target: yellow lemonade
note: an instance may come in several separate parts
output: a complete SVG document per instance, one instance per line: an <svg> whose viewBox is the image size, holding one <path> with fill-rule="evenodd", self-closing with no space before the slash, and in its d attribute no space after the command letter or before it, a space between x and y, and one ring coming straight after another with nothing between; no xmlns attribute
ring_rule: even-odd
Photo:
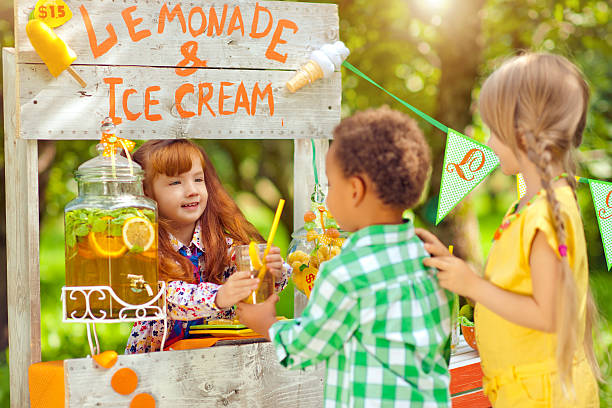
<svg viewBox="0 0 612 408"><path fill-rule="evenodd" d="M121 301L133 305L145 304L158 293L157 228L154 211L135 208L124 208L119 210L79 209L66 213L66 286L72 287L87 286L110 286ZM89 309L95 317L118 318L120 309L126 307L110 296L109 291L94 291L89 296ZM76 290L66 293L67 317L81 317L87 312L86 295ZM131 309L123 317L135 317L135 312Z"/></svg>

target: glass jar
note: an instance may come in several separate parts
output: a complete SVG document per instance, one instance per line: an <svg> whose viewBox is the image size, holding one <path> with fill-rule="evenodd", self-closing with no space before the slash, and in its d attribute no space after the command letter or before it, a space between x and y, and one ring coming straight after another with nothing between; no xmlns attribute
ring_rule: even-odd
<svg viewBox="0 0 612 408"><path fill-rule="evenodd" d="M308 297L309 297L321 264L339 254L342 246L347 236L346 232L331 228L324 231L320 228L313 228L309 230L302 227L292 234L292 240L288 249L287 261L291 266L293 270L292 277L296 287Z"/></svg>
<svg viewBox="0 0 612 408"><path fill-rule="evenodd" d="M78 196L65 206L65 237L66 287L109 286L121 301L131 305L141 305L151 300L158 293L157 206L155 201L144 196L142 183L143 171L138 164L120 155L121 149L117 148L111 156L103 155L104 147L101 143L97 147L100 155L82 164L74 174L78 185ZM108 291L96 291L89 296L89 309L94 317L117 318L120 310L125 306L114 300ZM66 302L67 317L84 317L87 312L87 295L82 291L74 290L67 295ZM103 132L114 131L114 126L108 126ZM134 311L127 314L122 317L134 317Z"/></svg>

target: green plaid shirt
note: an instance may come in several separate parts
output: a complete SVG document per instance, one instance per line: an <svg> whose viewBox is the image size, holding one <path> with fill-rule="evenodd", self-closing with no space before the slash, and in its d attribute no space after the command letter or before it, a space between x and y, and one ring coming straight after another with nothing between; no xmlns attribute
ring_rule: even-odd
<svg viewBox="0 0 612 408"><path fill-rule="evenodd" d="M278 357L282 365L291 368L303 368L326 360L325 407L450 407L449 385L450 381L446 356L450 353L449 346L451 298L438 284L433 271L422 266L422 259L428 256L411 223L397 225L373 225L357 231L346 241L340 255L322 264L307 306L301 316L292 321L275 323L270 329L270 336L276 347Z"/></svg>

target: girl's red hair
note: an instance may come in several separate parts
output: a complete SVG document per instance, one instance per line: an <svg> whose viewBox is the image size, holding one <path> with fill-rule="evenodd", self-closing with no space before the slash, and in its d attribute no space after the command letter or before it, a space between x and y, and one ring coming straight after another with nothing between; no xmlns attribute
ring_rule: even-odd
<svg viewBox="0 0 612 408"><path fill-rule="evenodd" d="M146 142L133 154L133 159L145 170L144 187L145 194L150 196L152 189L152 182L160 173L172 177L188 171L192 168L191 157L195 155L200 158L204 174L205 185L208 192L208 199L206 207L199 220L202 228L202 245L205 250L205 281L221 284L224 280L223 272L230 262L227 248L226 237L232 238L235 244L247 244L252 240L263 243L263 238L251 223L247 221L241 211L222 185L210 160L203 149L192 141L184 139L175 140L158 140ZM159 217L159 247L160 277L165 280L183 280L189 282L194 282L191 262L171 247L169 234L172 230L172 220Z"/></svg>

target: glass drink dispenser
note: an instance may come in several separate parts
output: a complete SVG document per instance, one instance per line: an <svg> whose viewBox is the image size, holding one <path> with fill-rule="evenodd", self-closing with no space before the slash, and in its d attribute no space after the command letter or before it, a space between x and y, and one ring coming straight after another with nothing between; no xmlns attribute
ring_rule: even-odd
<svg viewBox="0 0 612 408"><path fill-rule="evenodd" d="M104 143L96 145L100 155L80 165L75 174L78 185L78 196L65 206L65 237L66 287L109 286L120 301L114 298L108 290L95 290L88 296L83 291L72 290L65 299L67 316L84 317L88 312L97 318L117 318L120 311L127 305L141 305L151 300L158 293L157 208L155 201L144 196L142 183L143 171L138 164L120 154L126 144L114 135L114 126L110 120L104 120L102 129ZM122 313L122 317L134 317L134 308L126 315Z"/></svg>

